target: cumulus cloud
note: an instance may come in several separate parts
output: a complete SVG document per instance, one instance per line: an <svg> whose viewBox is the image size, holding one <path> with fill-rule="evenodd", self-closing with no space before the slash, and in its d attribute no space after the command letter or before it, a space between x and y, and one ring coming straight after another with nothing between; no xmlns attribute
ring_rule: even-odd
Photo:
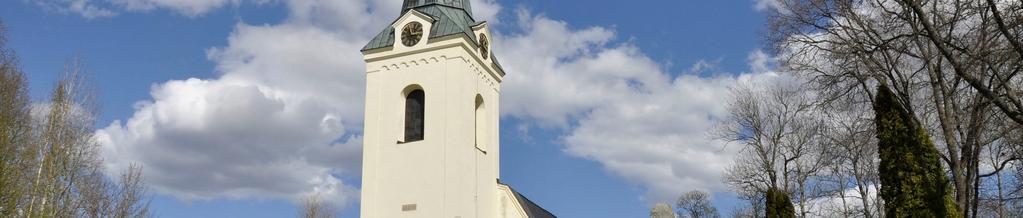
<svg viewBox="0 0 1023 218"><path fill-rule="evenodd" d="M103 0L108 3L132 11L148 11L156 9L166 9L180 13L189 16L196 16L204 14L210 11L224 6L230 4L238 4L243 0ZM259 2L266 2L262 1L256 0Z"/></svg>
<svg viewBox="0 0 1023 218"><path fill-rule="evenodd" d="M85 18L90 19L96 18L109 17L117 15L115 11L109 9L98 5L89 0L46 0L42 1L35 1L35 4L43 8L43 9L66 14L77 14Z"/></svg>
<svg viewBox="0 0 1023 218"><path fill-rule="evenodd" d="M45 8L59 12L77 14L83 17L88 18L109 17L117 15L120 11L141 12L151 11L157 9L166 9L184 15L193 17L202 15L216 9L229 5L238 5L244 1L256 3L260 4L269 2L273 0L33 0L36 4Z"/></svg>
<svg viewBox="0 0 1023 218"><path fill-rule="evenodd" d="M474 15L473 16L478 20L482 20L486 21L492 25L500 23L500 20L496 18L502 7L497 2L497 0L472 0L471 4Z"/></svg>
<svg viewBox="0 0 1023 218"><path fill-rule="evenodd" d="M607 45L616 36L612 30L600 27L595 27L578 30L569 29L567 23L540 16L534 16L524 10L519 10L517 27L523 30L521 34L505 36L497 42L497 49L508 72L512 73L504 82L502 100L510 103L502 105L502 114L537 120L545 124L566 127L571 119L580 117L587 109L605 103L609 100L622 100L624 92L633 89L627 80L638 79L653 81L668 79L659 73L659 66L630 45Z"/></svg>
<svg viewBox="0 0 1023 218"><path fill-rule="evenodd" d="M855 187L846 189L834 194L811 199L806 203L807 211L810 213L808 217L834 217L847 211L854 211L854 213L861 213L866 206L875 216L881 200L878 195L879 187L874 185L869 185L864 187L863 193ZM867 196L864 197L864 191Z"/></svg>
<svg viewBox="0 0 1023 218"><path fill-rule="evenodd" d="M227 6L237 6L243 4L265 4L281 2L288 5L294 18L303 19L310 17L321 17L325 15L338 15L345 19L333 20L342 23L367 25L379 23L368 19L380 17L370 16L357 16L377 12L382 12L386 14L396 14L401 5L399 1L359 0L32 0L35 4L47 10L68 14L76 14L89 19L115 16L123 12L147 12L157 10L166 10L190 17L197 17ZM493 22L501 7L495 0L474 0L472 4L476 16ZM375 8L366 8L370 6Z"/></svg>
<svg viewBox="0 0 1023 218"><path fill-rule="evenodd" d="M612 30L600 27L572 29L565 23L520 10L517 26L523 30L521 34L503 36L503 41L498 41L498 51L509 74L504 83L502 114L532 121L542 128L554 128L566 131L561 140L565 153L599 162L609 171L648 190L647 198L651 201L669 201L688 190L726 191L727 187L720 183L722 173L734 157L736 150L709 136L709 132L726 114L727 101L731 86L743 82L754 82L776 77L770 70L771 58L762 52L752 52L749 59L752 72L739 74L706 71L717 69L710 62L700 61L686 72L673 74L665 71L665 65L654 61L630 43L614 43L617 34Z"/></svg>
<svg viewBox="0 0 1023 218"><path fill-rule="evenodd" d="M782 4L781 0L754 0L755 3L753 7L759 11L766 11L773 10L777 11L781 13L789 13L789 12L788 8L784 7L784 4Z"/></svg>
<svg viewBox="0 0 1023 218"><path fill-rule="evenodd" d="M279 198L295 200L314 194L340 205L354 202L358 192L352 185L361 173L361 132L364 89L364 67L359 50L374 32L385 25L385 16L396 16L398 11L386 12L369 9L392 3L381 1L323 1L308 1L296 0L287 3L293 14L281 24L256 26L240 23L229 37L226 46L207 49L207 58L216 63L216 78L174 80L154 85L151 90L152 99L137 103L135 113L125 121L119 120L96 132L112 176L134 162L142 164L149 183L158 191L186 200L220 198ZM356 16L363 20L345 20Z"/></svg>
<svg viewBox="0 0 1023 218"><path fill-rule="evenodd" d="M152 93L154 101L140 103L134 116L124 124L118 121L97 132L97 139L103 148L111 174L121 171L134 161L143 164L145 174L157 190L185 199L206 199L220 196L237 198L252 197L283 197L297 199L296 193L324 191L318 194L333 194L333 199L345 200L349 198L343 190L351 188L330 174L359 172L355 168L332 167L321 159L310 160L307 156L319 152L360 151L358 141L336 141L346 131L335 107L311 99L290 96L287 90L256 84L227 79L213 80L188 79L181 81L171 81L154 87Z"/></svg>

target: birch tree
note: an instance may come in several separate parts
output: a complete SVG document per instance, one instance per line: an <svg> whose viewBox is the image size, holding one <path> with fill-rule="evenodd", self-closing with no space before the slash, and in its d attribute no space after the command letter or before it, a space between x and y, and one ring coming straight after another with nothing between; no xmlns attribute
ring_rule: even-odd
<svg viewBox="0 0 1023 218"><path fill-rule="evenodd" d="M29 102L26 77L20 69L17 57L13 51L6 48L6 37L4 24L0 21L0 217L11 217L17 214L22 198L25 188L24 173L28 171L24 158L25 146L29 142L30 130L29 125L30 121Z"/></svg>

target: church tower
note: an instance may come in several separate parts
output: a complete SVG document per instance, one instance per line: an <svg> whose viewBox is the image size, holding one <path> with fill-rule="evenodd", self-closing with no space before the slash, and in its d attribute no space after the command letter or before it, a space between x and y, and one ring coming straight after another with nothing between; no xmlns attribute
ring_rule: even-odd
<svg viewBox="0 0 1023 218"><path fill-rule="evenodd" d="M505 73L491 52L491 32L486 22L475 20L472 15L469 0L404 0L399 17L369 42L362 50L367 69L364 146L361 207L362 218L391 218L412 217L435 218L476 218L503 217L501 205L517 205L519 201L501 193L499 162L500 147L498 134L500 85Z"/></svg>

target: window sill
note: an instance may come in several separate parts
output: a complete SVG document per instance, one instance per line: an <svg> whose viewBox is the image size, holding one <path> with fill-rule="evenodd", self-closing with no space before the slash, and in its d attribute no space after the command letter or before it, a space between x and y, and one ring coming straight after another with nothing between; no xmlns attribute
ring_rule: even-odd
<svg viewBox="0 0 1023 218"><path fill-rule="evenodd" d="M404 141L397 141L397 143L398 145L405 144L413 143L423 141L421 138L420 140Z"/></svg>

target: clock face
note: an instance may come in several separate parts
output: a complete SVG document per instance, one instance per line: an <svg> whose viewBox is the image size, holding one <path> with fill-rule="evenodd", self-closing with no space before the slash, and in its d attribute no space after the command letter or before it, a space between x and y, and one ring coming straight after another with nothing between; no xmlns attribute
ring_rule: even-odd
<svg viewBox="0 0 1023 218"><path fill-rule="evenodd" d="M480 34L479 40L480 52L483 57L483 59L487 59L489 57L488 50L489 46L489 42L485 34Z"/></svg>
<svg viewBox="0 0 1023 218"><path fill-rule="evenodd" d="M423 35L423 26L418 22L411 22L406 24L402 30L401 39L403 45L410 47L416 45L421 39Z"/></svg>

